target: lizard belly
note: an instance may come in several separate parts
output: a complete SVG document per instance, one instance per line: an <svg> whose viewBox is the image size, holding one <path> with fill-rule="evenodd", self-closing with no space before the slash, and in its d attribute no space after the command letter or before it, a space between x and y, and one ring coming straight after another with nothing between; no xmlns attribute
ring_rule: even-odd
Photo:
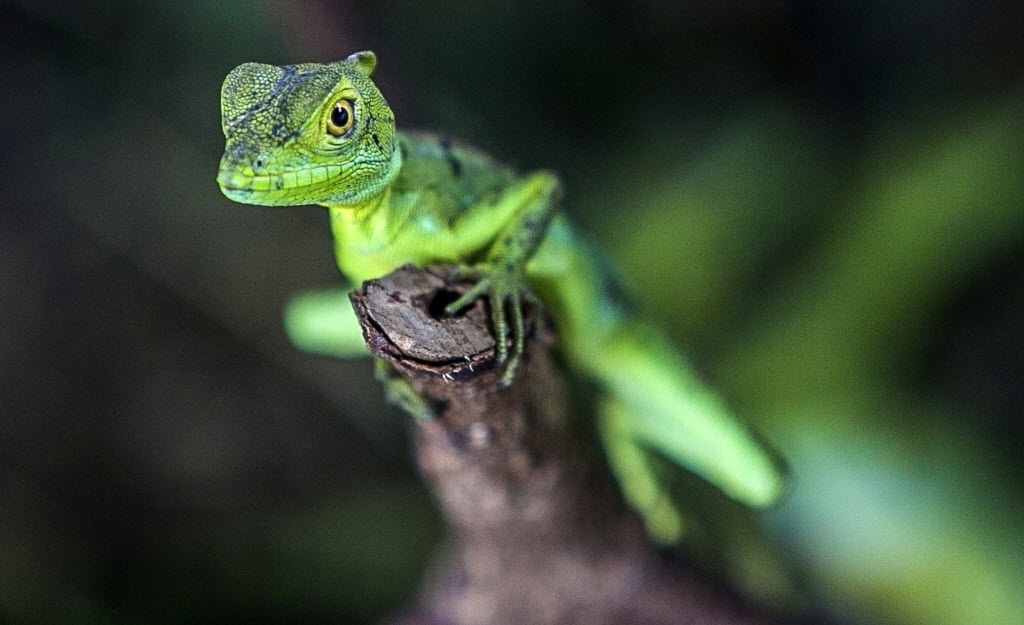
<svg viewBox="0 0 1024 625"><path fill-rule="evenodd" d="M352 283L357 285L367 280L378 278L407 263L424 266L434 263L451 262L458 262L454 246L447 242L443 236L413 229L398 232L393 238L386 240L355 240L343 238L336 240L336 260L339 268Z"/></svg>

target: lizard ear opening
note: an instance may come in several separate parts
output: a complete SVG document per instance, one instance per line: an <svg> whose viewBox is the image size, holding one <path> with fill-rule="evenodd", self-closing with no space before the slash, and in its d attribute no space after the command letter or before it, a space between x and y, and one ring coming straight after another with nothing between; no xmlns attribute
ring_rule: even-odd
<svg viewBox="0 0 1024 625"><path fill-rule="evenodd" d="M369 77L375 68L377 62L376 55L371 51L356 52L345 59L346 63L351 63L354 68L362 74Z"/></svg>

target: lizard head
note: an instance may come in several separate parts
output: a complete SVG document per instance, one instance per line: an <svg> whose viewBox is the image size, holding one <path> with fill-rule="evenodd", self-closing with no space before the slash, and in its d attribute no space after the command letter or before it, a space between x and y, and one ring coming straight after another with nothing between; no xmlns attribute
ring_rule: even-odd
<svg viewBox="0 0 1024 625"><path fill-rule="evenodd" d="M229 72L221 91L222 128L227 141L217 180L222 192L233 201L270 206L309 204L359 206L374 197L389 185L401 166L393 113L369 76L377 63L373 52L360 52L335 63L276 66L248 62Z"/></svg>

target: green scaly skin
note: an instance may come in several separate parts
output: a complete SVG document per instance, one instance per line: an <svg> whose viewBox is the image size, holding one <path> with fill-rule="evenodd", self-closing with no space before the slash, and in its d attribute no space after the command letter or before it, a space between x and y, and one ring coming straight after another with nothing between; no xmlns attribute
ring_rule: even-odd
<svg viewBox="0 0 1024 625"><path fill-rule="evenodd" d="M361 52L335 63L282 66L246 63L229 73L222 88L222 126L227 141L217 180L223 193L234 201L269 206L320 204L329 210L338 267L354 285L381 276L403 264L455 263L476 285L446 309L451 314L484 296L490 299L498 363L504 366L503 384L512 383L523 349L522 303L535 292L553 315L567 361L581 374L597 382L603 392L596 418L607 456L627 500L641 513L654 540L675 543L683 529L683 518L655 471L652 454L660 454L702 476L732 497L753 507L773 504L784 487L783 471L774 458L698 379L661 333L622 304L594 248L577 237L559 208L560 182L552 172L520 173L467 146L437 135L397 132L393 113L369 77L377 62L372 52ZM294 342L306 350L340 356L367 354L363 339L344 290L336 289L299 296L286 312L286 326ZM427 418L431 411L410 389L378 367L390 398L416 416Z"/></svg>

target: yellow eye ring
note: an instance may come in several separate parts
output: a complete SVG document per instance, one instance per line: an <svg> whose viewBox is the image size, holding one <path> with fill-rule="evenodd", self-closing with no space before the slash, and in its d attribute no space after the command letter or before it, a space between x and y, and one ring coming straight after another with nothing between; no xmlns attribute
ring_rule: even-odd
<svg viewBox="0 0 1024 625"><path fill-rule="evenodd" d="M341 99L335 103L327 119L327 131L332 135L336 137L341 137L350 131L354 123L354 106L352 101L347 99Z"/></svg>

